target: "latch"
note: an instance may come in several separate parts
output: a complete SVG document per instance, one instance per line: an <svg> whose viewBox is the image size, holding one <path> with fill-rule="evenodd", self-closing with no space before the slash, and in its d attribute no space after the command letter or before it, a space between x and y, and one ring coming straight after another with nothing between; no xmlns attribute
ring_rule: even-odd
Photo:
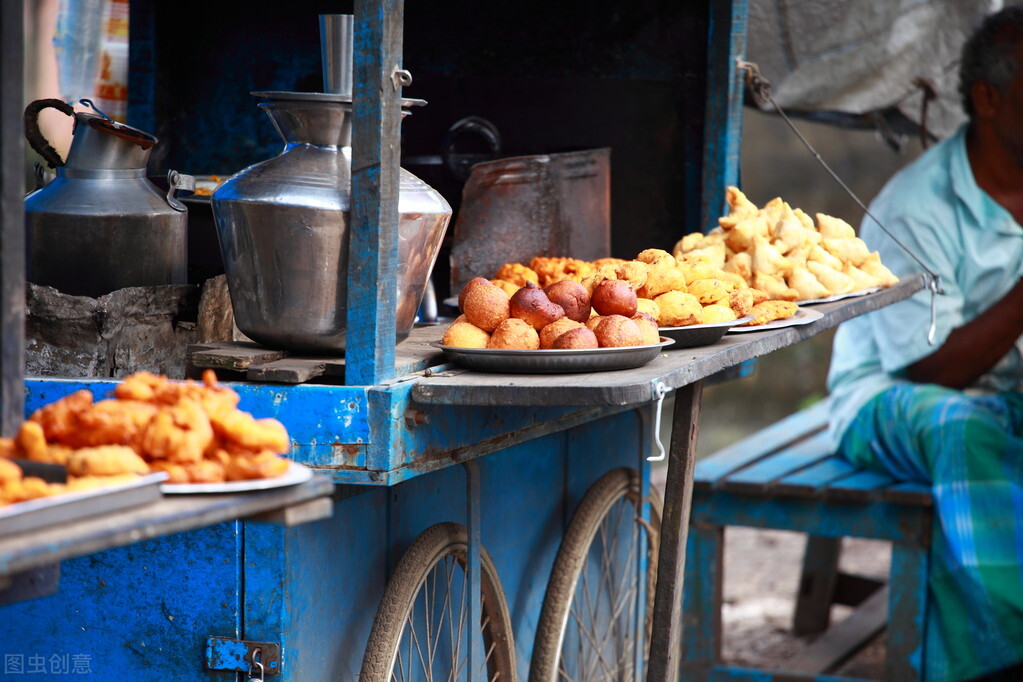
<svg viewBox="0 0 1023 682"><path fill-rule="evenodd" d="M250 673L254 668L259 668L262 675L266 676L281 674L280 647L279 643L249 641L223 637L212 636L207 638L206 649L206 665L209 670L221 670Z"/></svg>

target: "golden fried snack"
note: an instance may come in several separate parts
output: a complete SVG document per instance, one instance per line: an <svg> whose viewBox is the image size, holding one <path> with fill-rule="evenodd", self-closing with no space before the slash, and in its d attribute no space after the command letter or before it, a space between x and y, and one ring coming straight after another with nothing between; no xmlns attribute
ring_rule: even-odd
<svg viewBox="0 0 1023 682"><path fill-rule="evenodd" d="M753 279L753 288L763 291L769 299L790 301L794 301L798 299L799 295L797 291L787 285L783 279L765 273L755 272Z"/></svg>
<svg viewBox="0 0 1023 682"><path fill-rule="evenodd" d="M752 284L753 277L752 268L752 257L750 253L745 252L735 254L732 258L727 260L722 270L729 273L733 273L743 279L748 285Z"/></svg>
<svg viewBox="0 0 1023 682"><path fill-rule="evenodd" d="M591 264L595 271L606 266L611 266L612 270L622 263L626 262L625 259L610 257L606 257L595 260Z"/></svg>
<svg viewBox="0 0 1023 682"><path fill-rule="evenodd" d="M634 261L626 261L618 265L615 270L616 277L619 280L628 282L634 289L638 289L644 286L647 280L649 267L647 263L636 260Z"/></svg>
<svg viewBox="0 0 1023 682"><path fill-rule="evenodd" d="M572 329L581 328L585 326L581 323L565 317L543 327L539 332L539 349L550 349L554 347L554 342L559 336Z"/></svg>
<svg viewBox="0 0 1023 682"><path fill-rule="evenodd" d="M807 269L802 267L798 267L793 269L786 279L787 284L798 292L798 300L807 300L827 297L831 294L828 289Z"/></svg>
<svg viewBox="0 0 1023 682"><path fill-rule="evenodd" d="M91 406L93 402L93 394L84 388L35 411L30 417L30 421L36 422L42 426L47 442L64 442L78 430L78 415L84 410Z"/></svg>
<svg viewBox="0 0 1023 682"><path fill-rule="evenodd" d="M790 301L770 300L756 304L750 311L754 318L743 326L759 326L778 319L783 319L793 316L798 310L798 305Z"/></svg>
<svg viewBox="0 0 1023 682"><path fill-rule="evenodd" d="M676 265L676 261L673 255L664 250L651 248L643 250L636 256L635 260L641 262L651 265L660 265L672 267ZM695 233L702 237L704 236L699 233Z"/></svg>
<svg viewBox="0 0 1023 682"><path fill-rule="evenodd" d="M834 256L843 263L849 263L858 267L864 263L870 256L871 252L863 240L857 237L850 237L852 238L832 239L825 238L822 243L823 248Z"/></svg>
<svg viewBox="0 0 1023 682"><path fill-rule="evenodd" d="M791 261L784 257L777 248L766 239L757 237L751 250L752 256L752 268L755 273L771 275L777 277L782 277L790 271L792 267Z"/></svg>
<svg viewBox="0 0 1023 682"><path fill-rule="evenodd" d="M855 284L851 278L839 271L821 263L814 261L808 261L807 268L828 291L834 295L848 293L854 290Z"/></svg>
<svg viewBox="0 0 1023 682"><path fill-rule="evenodd" d="M637 299L637 314L644 313L648 314L656 321L660 315L660 308L656 302L651 299L642 297Z"/></svg>
<svg viewBox="0 0 1023 682"><path fill-rule="evenodd" d="M630 318L637 312L638 301L637 293L628 282L617 280L605 280L595 287L591 297L591 307L601 315L611 315L615 314Z"/></svg>
<svg viewBox="0 0 1023 682"><path fill-rule="evenodd" d="M854 283L854 291L860 291L880 286L880 280L872 276L850 263L846 263L841 272L851 278Z"/></svg>
<svg viewBox="0 0 1023 682"><path fill-rule="evenodd" d="M601 348L618 347L627 347L643 345L643 333L635 321L621 315L613 314L605 317L593 331Z"/></svg>
<svg viewBox="0 0 1023 682"><path fill-rule="evenodd" d="M26 459L37 461L41 461L46 458L47 450L47 444L43 428L39 423L30 420L22 423L14 440Z"/></svg>
<svg viewBox="0 0 1023 682"><path fill-rule="evenodd" d="M658 321L659 326L666 327L685 326L695 324L703 307L696 298L691 294L678 291L671 291L660 295L654 299L660 310Z"/></svg>
<svg viewBox="0 0 1023 682"><path fill-rule="evenodd" d="M551 323L566 316L565 310L550 300L545 292L534 283L529 282L515 293L509 300L509 313L511 317L523 320L530 324L535 330L539 330Z"/></svg>
<svg viewBox="0 0 1023 682"><path fill-rule="evenodd" d="M595 329L604 318L604 316L598 315L593 315L586 321L585 326L592 331Z"/></svg>
<svg viewBox="0 0 1023 682"><path fill-rule="evenodd" d="M142 401L123 399L107 399L95 403L80 413L78 418L79 431L63 440L70 447L91 447L101 445L132 445L140 436L160 408L156 404Z"/></svg>
<svg viewBox="0 0 1023 682"><path fill-rule="evenodd" d="M592 309L590 301L590 294L582 284L573 280L561 280L544 288L545 293L551 302L561 307L564 311L566 317L581 323L588 319Z"/></svg>
<svg viewBox="0 0 1023 682"><path fill-rule="evenodd" d="M638 313L630 319L637 324L642 334L643 340L643 345L650 345L660 343L660 338L657 320L648 314Z"/></svg>
<svg viewBox="0 0 1023 682"><path fill-rule="evenodd" d="M818 231L824 239L836 239L851 238L856 236L854 228L842 219L819 213L816 214L818 227Z"/></svg>
<svg viewBox="0 0 1023 682"><path fill-rule="evenodd" d="M688 287L688 293L696 297L703 306L720 303L727 304L730 292L736 288L732 284L721 279L712 278L693 281Z"/></svg>
<svg viewBox="0 0 1023 682"><path fill-rule="evenodd" d="M264 450L279 454L283 454L289 451L291 444L286 428L278 420L271 418L256 419L249 413L237 410L232 410L210 414L210 422L214 431L221 443L227 445L227 449L239 448L255 452ZM212 452L215 448L211 447L208 451Z"/></svg>
<svg viewBox="0 0 1023 682"><path fill-rule="evenodd" d="M730 292L728 304L738 319L747 315L754 304L754 289L748 288L737 289Z"/></svg>
<svg viewBox="0 0 1023 682"><path fill-rule="evenodd" d="M248 480L281 476L288 470L289 460L280 457L269 451L265 451L254 454L250 453L230 453L230 457L226 459L225 471L226 481Z"/></svg>
<svg viewBox="0 0 1023 682"><path fill-rule="evenodd" d="M636 292L642 298L653 299L660 295L669 291L686 291L686 281L683 268L665 264L656 264L649 268L645 285Z"/></svg>
<svg viewBox="0 0 1023 682"><path fill-rule="evenodd" d="M712 304L704 306L697 317L697 324L710 324L731 321L737 319L736 314L729 306L720 304Z"/></svg>
<svg viewBox="0 0 1023 682"><path fill-rule="evenodd" d="M66 487L66 491L71 492L79 492L98 488L115 486L127 484L136 481L138 475L131 473L106 476L91 476L69 477Z"/></svg>
<svg viewBox="0 0 1023 682"><path fill-rule="evenodd" d="M78 449L71 453L66 466L68 474L72 476L110 476L128 473L142 475L149 473L149 468L147 464L131 447L120 445L105 445Z"/></svg>
<svg viewBox="0 0 1023 682"><path fill-rule="evenodd" d="M442 339L442 344L449 346L469 348L486 348L491 335L468 322L460 322L456 321L449 326Z"/></svg>
<svg viewBox="0 0 1023 682"><path fill-rule="evenodd" d="M569 330L559 336L554 342L553 349L595 349L600 347L595 333L591 330L581 325L579 328Z"/></svg>
<svg viewBox="0 0 1023 682"><path fill-rule="evenodd" d="M125 378L122 382L115 387L114 393L117 398L124 400L133 400L153 402L160 402L158 397L165 388L167 383L166 377L153 374L149 372L139 372Z"/></svg>
<svg viewBox="0 0 1023 682"><path fill-rule="evenodd" d="M726 229L733 227L742 220L757 215L758 211L758 207L748 199L744 193L734 186L729 186L726 190L725 198L730 210L728 216L722 217L718 220L720 226Z"/></svg>
<svg viewBox="0 0 1023 682"><path fill-rule="evenodd" d="M511 318L501 322L492 333L488 348L514 350L535 350L539 348L539 337L537 332L529 323L517 318Z"/></svg>
<svg viewBox="0 0 1023 682"><path fill-rule="evenodd" d="M520 286L502 279L491 279L490 283L502 289L510 296L514 294L520 287Z"/></svg>
<svg viewBox="0 0 1023 682"><path fill-rule="evenodd" d="M459 293L457 300L458 304L458 310L464 314L464 303L467 293L473 288L477 286L488 286L486 285L497 286L494 282L488 280L482 277L475 277L465 284Z"/></svg>
<svg viewBox="0 0 1023 682"><path fill-rule="evenodd" d="M185 473L187 477L187 481L191 483L220 483L226 481L226 468L220 461L211 459L204 459L197 462L189 463L184 465Z"/></svg>
<svg viewBox="0 0 1023 682"><path fill-rule="evenodd" d="M0 457L0 483L8 481L16 481L22 479L22 472L20 467L9 459Z"/></svg>
<svg viewBox="0 0 1023 682"><path fill-rule="evenodd" d="M172 462L165 460L153 460L148 463L151 472L163 472L168 474L167 483L176 484L185 484L191 482L188 471L184 465L176 462Z"/></svg>
<svg viewBox="0 0 1023 682"><path fill-rule="evenodd" d="M537 272L526 266L519 263L506 263L500 267L495 276L496 279L507 281L519 287L525 286L527 282L532 282L539 285L540 278Z"/></svg>
<svg viewBox="0 0 1023 682"><path fill-rule="evenodd" d="M864 272L878 280L881 286L888 287L898 282L899 278L892 273L886 266L881 263L879 253L875 251L870 254L870 256L860 267Z"/></svg>
<svg viewBox="0 0 1023 682"><path fill-rule="evenodd" d="M146 459L163 459L184 463L197 461L201 459L205 450L211 445L214 435L210 417L198 402L189 399L161 410L152 419L139 440L138 449ZM221 409L224 416L232 413L228 410Z"/></svg>

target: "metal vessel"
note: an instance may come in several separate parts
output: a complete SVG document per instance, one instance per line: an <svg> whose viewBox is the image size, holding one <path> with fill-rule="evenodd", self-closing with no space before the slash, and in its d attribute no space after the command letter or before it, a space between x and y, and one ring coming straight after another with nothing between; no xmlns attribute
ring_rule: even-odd
<svg viewBox="0 0 1023 682"><path fill-rule="evenodd" d="M195 188L191 177L172 171L167 175L171 189L164 193L146 178L146 166L157 137L117 122L98 112L76 111L66 103L53 99L33 101L26 110L26 135L31 145L56 169L56 179L24 198L28 280L37 284L51 286L67 294L97 297L125 287L187 284L187 207L174 197L175 190ZM37 122L39 111L53 107L75 119L74 136L65 162L40 134Z"/></svg>
<svg viewBox="0 0 1023 682"><path fill-rule="evenodd" d="M211 197L237 328L254 340L270 347L313 352L344 352L346 339L348 250L351 198L351 96L346 94L326 93L262 92L260 105L286 143L281 155L246 168L221 185ZM451 214L451 208L440 194L403 168L400 174L396 330L396 343L406 338L412 328Z"/></svg>

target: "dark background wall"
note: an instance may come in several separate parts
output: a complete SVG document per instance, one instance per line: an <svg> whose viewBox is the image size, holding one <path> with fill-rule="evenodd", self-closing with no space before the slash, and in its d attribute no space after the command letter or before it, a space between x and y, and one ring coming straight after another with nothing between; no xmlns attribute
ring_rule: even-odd
<svg viewBox="0 0 1023 682"><path fill-rule="evenodd" d="M457 209L462 183L444 167L422 162L438 155L450 126L466 116L481 116L495 125L502 139L501 156L611 147L612 159L612 254L628 258L651 245L669 249L682 232L697 229L704 126L707 4L651 0L628 2L565 0L556 1L450 0L443 2L406 2L404 65L415 79L403 94L429 101L402 124L403 165L437 188ZM235 0L208 2L185 1L173 3L141 2L132 3L129 124L155 132L161 139L151 170L157 175L169 167L193 174L229 174L280 152L279 139L249 93L256 90L321 90L318 13L351 13L351 3L296 0L274 8Z"/></svg>

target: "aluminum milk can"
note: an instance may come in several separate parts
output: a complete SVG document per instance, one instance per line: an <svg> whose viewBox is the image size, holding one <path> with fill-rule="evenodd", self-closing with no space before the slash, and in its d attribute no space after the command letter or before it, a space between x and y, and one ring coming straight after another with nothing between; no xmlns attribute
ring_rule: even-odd
<svg viewBox="0 0 1023 682"><path fill-rule="evenodd" d="M351 198L351 94L329 93L269 92L255 94L264 100L259 104L286 143L281 155L258 163L237 173L213 193L212 204L237 327L253 340L270 347L321 353L343 353L346 337L348 251ZM451 215L451 207L438 192L404 169L400 173L396 332L396 343L407 337L413 325Z"/></svg>
<svg viewBox="0 0 1023 682"><path fill-rule="evenodd" d="M150 134L112 120L100 113L77 112L60 100L51 99L32 102L25 111L26 135L31 145L56 169L56 179L25 197L27 260L27 280L36 284L51 286L67 294L95 297L126 287L187 284L187 208L173 196L176 189L194 189L194 178L171 171L168 175L171 190L162 192L146 178L146 164L157 139ZM37 115L44 108L55 108L75 119L72 144L65 163L39 132Z"/></svg>

